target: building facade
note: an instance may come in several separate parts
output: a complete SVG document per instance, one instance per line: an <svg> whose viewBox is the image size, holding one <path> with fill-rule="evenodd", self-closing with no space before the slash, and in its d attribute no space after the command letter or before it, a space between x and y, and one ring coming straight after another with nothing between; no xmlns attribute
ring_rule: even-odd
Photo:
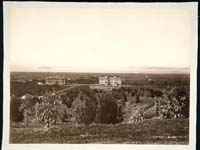
<svg viewBox="0 0 200 150"><path fill-rule="evenodd" d="M115 86L123 84L122 83L121 78L116 76L112 76L114 77L109 77L109 82L111 86Z"/></svg>
<svg viewBox="0 0 200 150"><path fill-rule="evenodd" d="M112 76L110 77L106 76L102 76L104 77L99 77L99 83L100 85L104 85L108 86L109 85L113 86L117 86L122 84L122 82L121 78L117 76Z"/></svg>
<svg viewBox="0 0 200 150"><path fill-rule="evenodd" d="M102 76L104 77L99 77L99 84L103 85L107 85L106 86L109 84L109 80L108 76Z"/></svg>
<svg viewBox="0 0 200 150"><path fill-rule="evenodd" d="M45 80L46 84L51 85L55 84L60 85L65 85L65 77L62 77L55 76L51 77L46 77Z"/></svg>

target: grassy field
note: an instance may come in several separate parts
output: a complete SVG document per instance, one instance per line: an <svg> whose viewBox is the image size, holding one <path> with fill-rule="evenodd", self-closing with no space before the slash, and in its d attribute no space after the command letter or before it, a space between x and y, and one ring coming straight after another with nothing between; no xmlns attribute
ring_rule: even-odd
<svg viewBox="0 0 200 150"><path fill-rule="evenodd" d="M68 124L59 124L48 129L45 129L39 125L33 124L26 127L22 124L17 124L15 123L11 125L10 132L10 143L61 143L100 143L107 144L105 143L114 144L122 143L135 144L188 144L189 140L189 119L180 119L166 120L152 119L150 120L146 120L142 122L131 124L102 125L96 124L91 125L87 126L76 126Z"/></svg>
<svg viewBox="0 0 200 150"><path fill-rule="evenodd" d="M115 75L119 76L123 79L129 80L140 81L146 81L145 75L146 77L146 73L81 73L63 72L11 72L10 76L12 80L13 79L21 79L25 80L38 79L43 79L48 76L64 76L68 77L72 79L90 77L97 77L106 75L109 76L115 76ZM149 73L148 76L154 80L159 81L167 80L170 81L176 81L174 80L182 81L189 80L189 74L154 74Z"/></svg>

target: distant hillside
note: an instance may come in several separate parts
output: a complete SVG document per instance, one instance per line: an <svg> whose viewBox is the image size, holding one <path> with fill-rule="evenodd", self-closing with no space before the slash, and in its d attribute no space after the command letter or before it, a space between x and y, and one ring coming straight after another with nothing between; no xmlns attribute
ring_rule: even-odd
<svg viewBox="0 0 200 150"><path fill-rule="evenodd" d="M144 67L140 68L132 68L132 71L130 72L141 72L145 73L160 74L189 74L190 72L190 68L186 68L170 67Z"/></svg>

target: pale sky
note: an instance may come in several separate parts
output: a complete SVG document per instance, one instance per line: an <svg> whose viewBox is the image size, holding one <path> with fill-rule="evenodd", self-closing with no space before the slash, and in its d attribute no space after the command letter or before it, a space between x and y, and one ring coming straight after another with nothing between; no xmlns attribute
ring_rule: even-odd
<svg viewBox="0 0 200 150"><path fill-rule="evenodd" d="M138 5L133 3L125 4L108 4L102 3L86 4L60 3L63 5L46 5L44 2L43 5L21 5L5 7L6 17L8 24L7 29L9 48L10 62L11 70L16 71L58 71L89 72L132 72L134 68L147 67L190 68L191 52L194 47L193 35L195 24L194 26L196 13L191 5L174 5L164 4L160 5L156 4L142 4Z"/></svg>

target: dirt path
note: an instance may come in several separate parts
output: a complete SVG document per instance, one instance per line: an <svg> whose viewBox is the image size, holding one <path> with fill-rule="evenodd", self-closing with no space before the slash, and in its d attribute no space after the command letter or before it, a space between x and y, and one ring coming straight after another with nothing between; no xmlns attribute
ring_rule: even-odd
<svg viewBox="0 0 200 150"><path fill-rule="evenodd" d="M140 111L143 111L144 112L149 109L153 107L154 107L154 103L152 99L150 100L146 99L142 99L141 102L132 104L131 105L128 101L127 106L125 110L124 121L124 123L128 123L132 122L133 119L138 117L139 114L140 116Z"/></svg>
<svg viewBox="0 0 200 150"><path fill-rule="evenodd" d="M72 86L62 90L56 92L55 94L61 94L74 88L79 87L84 85L72 85Z"/></svg>

